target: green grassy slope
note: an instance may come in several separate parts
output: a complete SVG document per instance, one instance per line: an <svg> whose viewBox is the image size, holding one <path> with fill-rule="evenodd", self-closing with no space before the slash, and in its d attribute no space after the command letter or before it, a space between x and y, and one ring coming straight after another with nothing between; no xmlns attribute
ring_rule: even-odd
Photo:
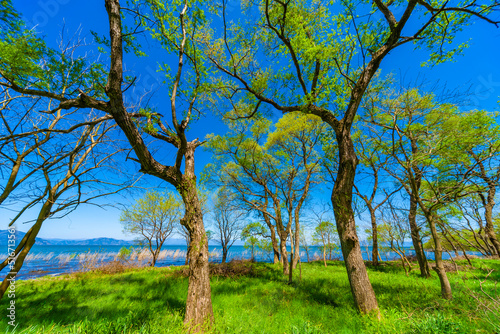
<svg viewBox="0 0 500 334"><path fill-rule="evenodd" d="M457 262L464 270L449 275L454 293L453 301L445 301L439 297L439 282L435 273L431 279L421 279L416 269L407 277L401 267L394 264L385 264L379 268L369 267L369 275L377 296L382 314L382 320L360 315L355 309L343 263L331 261L326 269L320 262L302 264L302 281L298 281L298 269L294 285L286 285L287 278L282 275L279 268L270 264L240 264L230 272L238 272L242 266L252 266L252 271L242 276L212 276L212 291L215 320L214 333L426 333L500 333L500 288L496 290L496 282L500 281L500 261L475 259L473 264L476 269L466 268L465 262ZM83 273L59 277L16 282L16 333L181 333L188 280L182 273L182 268L144 268L113 274L98 272ZM12 333L12 327L7 325L7 318L2 314L1 333ZM0 309L6 314L9 300L6 296L0 303ZM480 288L495 298L491 299L482 292Z"/></svg>

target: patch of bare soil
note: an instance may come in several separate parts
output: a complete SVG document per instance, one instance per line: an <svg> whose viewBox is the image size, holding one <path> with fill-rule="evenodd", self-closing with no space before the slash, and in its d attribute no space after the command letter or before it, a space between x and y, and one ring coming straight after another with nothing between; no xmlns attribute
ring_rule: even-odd
<svg viewBox="0 0 500 334"><path fill-rule="evenodd" d="M252 265L253 262L249 260L233 260L226 263L209 263L210 276L214 276L229 277L233 278L241 276L245 276L250 275L254 272ZM189 267L187 266L179 270L175 271L175 275L184 277L188 277L189 273Z"/></svg>

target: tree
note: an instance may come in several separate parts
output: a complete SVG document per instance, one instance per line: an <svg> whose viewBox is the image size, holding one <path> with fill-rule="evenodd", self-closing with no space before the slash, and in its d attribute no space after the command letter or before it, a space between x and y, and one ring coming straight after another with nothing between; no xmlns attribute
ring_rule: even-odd
<svg viewBox="0 0 500 334"><path fill-rule="evenodd" d="M315 228L313 236L313 242L319 245L323 253L324 266L327 267L326 258L327 253L330 261L332 258L332 253L337 247L336 243L337 237L337 232L335 226L332 222L328 221L323 221Z"/></svg>
<svg viewBox="0 0 500 334"><path fill-rule="evenodd" d="M500 150L500 129L495 118L499 115L480 110L474 110L464 114L451 125L467 133L467 140L463 140L455 142L456 150L452 152L454 161L459 161L464 164L467 169L473 168L473 176L470 181L477 186L477 194L481 201L483 207L485 224L484 230L495 255L500 258L500 242L494 227L493 214L493 210L495 203L496 192L500 182L500 170L499 166ZM450 129L442 129L446 131Z"/></svg>
<svg viewBox="0 0 500 334"><path fill-rule="evenodd" d="M431 50L430 63L437 64L450 59L466 47L461 45L447 49L457 32L474 19L480 19L498 25L489 15L500 6L496 1L479 4L474 1L467 1L456 6L444 1L432 3L421 0L411 0L405 3L395 2L384 3L376 0L369 4L360 4L345 0L340 4L264 0L249 4L245 8L248 19L245 25L227 22L225 12L226 2L222 1L221 12L224 28L218 36L206 42L207 53L213 64L222 74L220 80L221 94L233 107L231 113L243 118L251 117L258 114L260 105L265 105L283 113L300 113L317 115L334 130L338 148L338 171L331 198L333 206L343 254L354 300L359 310L364 313L374 312L379 314L378 305L363 261L352 208L352 191L356 172L357 160L351 133L357 112L365 93L382 62L391 51L409 43ZM375 19L374 13L379 13L382 19ZM279 62L280 66L268 66Z"/></svg>
<svg viewBox="0 0 500 334"><path fill-rule="evenodd" d="M420 233L420 228L417 223L418 197L421 190L422 180L425 167L419 163L423 160L417 158L420 150L419 145L419 140L420 128L413 124L420 122L423 116L439 106L430 95L419 99L417 90L409 90L396 93L389 89L384 92L379 90L370 95L366 104L365 115L367 121L377 126L380 126L378 119L386 118L385 122L395 124L396 120L399 127L403 127L406 141L397 144L391 143L392 139L392 132L385 132L384 126L377 128L377 137L386 155L391 156L400 151L396 150L392 150L392 146L400 148L401 145L407 145L405 150L409 153L403 153L403 160L407 159L410 165L401 171L390 162L384 166L385 171L391 175L395 175L394 171L398 171L400 175L412 174L411 178L414 183L414 187L403 187L409 197L410 203L408 217L409 224L411 232L412 242L420 269L421 277L428 278L431 276L430 269L424 250L422 240ZM407 182L406 178L402 178L398 182ZM382 110L386 110L385 115L379 114ZM395 113L391 115L386 113L390 110ZM388 97L393 95L396 95L393 100ZM386 144L383 143L385 139Z"/></svg>
<svg viewBox="0 0 500 334"><path fill-rule="evenodd" d="M123 226L124 232L137 236L140 243L147 245L152 257L151 266L154 267L163 244L166 240L173 232L174 226L181 218L181 211L182 205L176 197L171 193L161 193L153 191L147 193L130 208L123 211L120 217L120 221Z"/></svg>
<svg viewBox="0 0 500 334"><path fill-rule="evenodd" d="M377 220L377 210L395 194L401 190L402 186L397 187L393 190L387 193L386 189L381 189L385 192L385 196L378 198L376 197L380 190L381 181L384 175L381 175L388 163L389 155L382 156L378 153L383 149L377 143L376 138L369 138L370 135L360 134L356 140L356 152L360 160L361 170L356 176L361 180L357 181L365 186L367 182L371 182L371 187L370 192L366 195L366 190L359 187L354 183L355 194L362 199L370 215L371 229L371 234L370 238L372 242L372 263L377 267L379 255Z"/></svg>
<svg viewBox="0 0 500 334"><path fill-rule="evenodd" d="M394 207L393 203L388 201L382 216L383 224L378 227L381 241L388 244L389 248L399 256L406 274L408 276L407 265L411 272L411 264L406 256L405 241L410 235L410 231L408 227L404 222L404 218L399 210Z"/></svg>
<svg viewBox="0 0 500 334"><path fill-rule="evenodd" d="M306 252L307 262L310 262L310 255L311 247L310 243L309 238L306 234L304 227L301 227L300 234L300 244L305 251Z"/></svg>
<svg viewBox="0 0 500 334"><path fill-rule="evenodd" d="M227 189L222 188L218 190L213 211L213 217L215 224L215 238L222 248L223 253L222 256L222 263L225 263L227 258L228 252L230 248L238 238L242 229L242 218L245 214L243 211L238 209L233 202L234 200L234 195L230 193Z"/></svg>
<svg viewBox="0 0 500 334"><path fill-rule="evenodd" d="M483 122L480 117L466 117L468 113L461 112L455 104L436 102L433 94L420 95L418 91L411 89L393 99L389 98L383 101L376 109L376 114L372 115L373 123L388 131L380 136L386 138L386 154L390 154L396 163L387 172L397 180L416 203L425 218L433 239L436 264L436 270L440 279L443 298L452 299L452 292L442 260L442 236L453 236L447 232L441 216L444 209L454 203L460 198L469 196L477 190L477 186L469 181L475 176L476 164L467 163L468 159L461 147L461 142L470 143L483 139L475 134ZM410 214L413 205L411 201Z"/></svg>
<svg viewBox="0 0 500 334"><path fill-rule="evenodd" d="M465 249L472 249L486 256L492 256L495 251L492 245L491 245L485 232L483 217L480 211L483 204L479 196L470 196L457 200L454 204L460 213L454 216L460 221L457 227L457 237ZM498 235L500 229L500 225L498 223L498 219L494 219L494 225L496 229L495 233Z"/></svg>
<svg viewBox="0 0 500 334"><path fill-rule="evenodd" d="M135 183L134 177L117 183L111 175L106 182L94 178L96 173L115 173L114 157L124 151L117 146L109 153L108 149L112 146L111 133L116 126L100 121L71 132L62 142L55 129L39 132L36 127L30 131L7 136L7 143L1 139L2 155L12 162L10 176L3 187L5 196L2 205L7 205L10 197L14 197L18 212L10 222L10 227L33 210L36 216L32 225L17 246L1 264L0 270L9 265L10 270L0 286L0 298L2 297L12 281L23 266L26 257L35 243L38 234L46 220L63 217L73 211L81 204L89 203L99 205L94 201L101 197L116 193L131 186ZM25 199L19 200L21 196L12 195L15 191ZM33 121L33 117L23 116ZM29 165L35 168L30 170Z"/></svg>
<svg viewBox="0 0 500 334"><path fill-rule="evenodd" d="M244 247L251 250L251 256L252 262L255 258L255 249L259 247L260 241L259 236L262 237L266 232L264 226L258 222L254 223L251 223L244 227L241 233L241 238L245 243Z"/></svg>
<svg viewBox="0 0 500 334"><path fill-rule="evenodd" d="M203 223L203 216L198 196L194 162L194 152L202 143L198 139L188 140L186 134L187 127L196 115L197 110L195 105L203 91L202 87L204 78L203 55L194 43L198 39L203 20L203 13L197 8L198 4L186 1L174 1L167 10L160 2L152 1L146 3L131 1L130 8L121 7L119 0L105 0L105 5L110 25L109 38L101 38L105 46L109 46L109 71L98 63L93 71L86 72L85 62L73 57L64 58L62 62L55 62L51 50L28 43L16 48L17 43L2 43L13 47L0 48L0 65L1 85L23 94L47 97L59 102L51 112L76 108L94 109L112 117L125 135L136 157L128 157L140 164L142 173L153 175L175 186L183 201L185 212L181 222L189 232L190 240L189 255L190 274L186 305L185 322L190 329L201 330L204 324L211 324L213 320L208 260L208 244ZM124 48L141 54L135 38L134 29L129 31L126 22L135 20L137 27L143 25L167 52L178 54L177 67L173 76L166 76L170 85L170 125L165 117L148 106L139 106L142 121L135 122L131 112L134 108L125 102L127 88L134 84L135 79L124 76ZM173 165L166 165L155 159L152 149L144 140L149 136L175 147L176 155ZM51 80L56 69L71 68L76 76L66 91ZM130 14L128 21L121 22L126 13ZM158 34L151 25L161 27ZM181 76L184 80L181 86Z"/></svg>
<svg viewBox="0 0 500 334"><path fill-rule="evenodd" d="M215 161L206 167L206 177L208 182L231 189L239 206L248 208L262 216L270 231L276 263L279 255L285 275L290 271L287 256L286 243L289 236L294 238L295 246L292 267L297 266L299 250L300 215L312 186L320 182L321 158L319 151L319 141L323 126L320 120L314 116L287 114L277 122L274 131L270 132L271 124L267 119L234 124L232 131L224 136L211 136L207 146L215 155ZM292 226L296 232L291 236Z"/></svg>

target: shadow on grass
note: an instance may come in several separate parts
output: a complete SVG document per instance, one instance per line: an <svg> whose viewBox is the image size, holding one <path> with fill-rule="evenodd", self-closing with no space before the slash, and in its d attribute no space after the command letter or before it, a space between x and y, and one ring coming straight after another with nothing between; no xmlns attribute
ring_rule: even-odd
<svg viewBox="0 0 500 334"><path fill-rule="evenodd" d="M296 285L297 290L304 296L303 299L316 302L316 303L335 307L341 307L345 303L346 299L350 299L352 303L352 298L345 298L344 293L348 293L350 291L343 291L342 292L343 288L339 289L332 289L332 282L327 279L318 279L311 281L303 281L299 284Z"/></svg>
<svg viewBox="0 0 500 334"><path fill-rule="evenodd" d="M21 328L29 326L50 324L69 325L89 320L94 321L115 322L119 319L126 319L128 324L140 326L159 313L177 313L183 315L185 311L185 301L187 290L187 283L182 280L172 280L164 277L156 280L149 280L131 275L120 275L115 277L103 276L107 283L102 290L98 288L100 282L98 277L75 279L65 281L47 282L44 288L40 287L32 288L27 291L19 289L16 298L16 317ZM0 304L2 308L6 305L6 299L3 299Z"/></svg>

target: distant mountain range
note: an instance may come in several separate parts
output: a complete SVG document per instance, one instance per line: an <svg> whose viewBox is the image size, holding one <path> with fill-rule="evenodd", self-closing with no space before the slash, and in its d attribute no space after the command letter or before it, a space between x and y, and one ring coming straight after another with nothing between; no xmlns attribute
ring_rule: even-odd
<svg viewBox="0 0 500 334"><path fill-rule="evenodd" d="M105 246L122 245L134 245L135 241L121 240L110 238L102 238L84 239L86 240L78 239L74 240L58 239L50 239L36 238L36 245L93 245ZM8 245L8 240L9 234L8 230L0 230L0 245ZM25 233L20 231L16 231L16 244L18 244L21 240L24 237Z"/></svg>
<svg viewBox="0 0 500 334"><path fill-rule="evenodd" d="M122 240L111 238L106 238L83 239L52 239L36 238L36 242L35 245L74 245L97 246L127 246L136 245L137 242L130 240ZM186 243L185 239L173 238L168 238L163 245L167 246L185 246ZM7 245L9 233L8 230L0 230L0 245ZM16 230L16 246L26 234L24 232ZM209 240L209 246L214 246L219 245L216 240ZM233 244L236 246L243 246L244 242L238 240Z"/></svg>

